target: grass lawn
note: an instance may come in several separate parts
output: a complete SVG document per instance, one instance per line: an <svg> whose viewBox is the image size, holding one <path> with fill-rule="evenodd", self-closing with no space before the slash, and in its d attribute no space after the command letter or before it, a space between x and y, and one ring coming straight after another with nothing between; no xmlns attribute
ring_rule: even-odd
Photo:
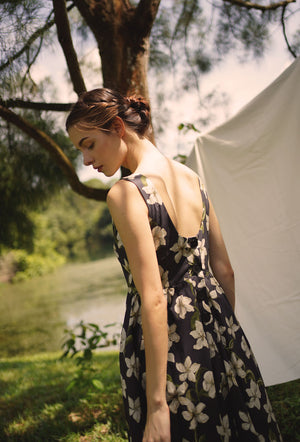
<svg viewBox="0 0 300 442"><path fill-rule="evenodd" d="M0 363L0 441L44 442L49 441L87 442L96 441L126 441L126 426L123 414L122 396L120 386L118 362L118 356L116 352L102 352L95 355L94 364L95 372L91 375L91 379L97 379L98 390L89 381L78 385L72 389L67 388L76 373L77 367L71 359L59 361L60 354L54 353L8 358L3 358ZM289 383L268 387L269 396L285 442L293 442L300 441L300 379Z"/></svg>
<svg viewBox="0 0 300 442"><path fill-rule="evenodd" d="M60 354L43 354L31 356L2 359L0 363L0 441L26 441L30 442L63 441L73 442L82 441L127 441L126 435L118 363L118 356L116 352L106 352L95 355L94 364L95 372L92 377L102 382L103 388L97 389L87 382L68 390L66 389L76 374L77 368L73 360L67 359L59 361Z"/></svg>

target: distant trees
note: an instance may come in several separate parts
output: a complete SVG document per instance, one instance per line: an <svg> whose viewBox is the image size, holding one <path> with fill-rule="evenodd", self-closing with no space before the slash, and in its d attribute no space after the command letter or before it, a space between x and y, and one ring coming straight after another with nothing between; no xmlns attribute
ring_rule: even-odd
<svg viewBox="0 0 300 442"><path fill-rule="evenodd" d="M9 280L18 281L45 274L68 261L83 261L100 258L112 253L112 237L111 218L107 206L104 202L97 202L80 196L68 189L64 188L50 200L44 208L37 211L28 211L26 223L30 222L30 232L24 230L20 232L28 242L20 242L16 236L15 241L10 247L2 247L3 254L2 259L0 253L0 282ZM91 180L88 185L99 187L99 180Z"/></svg>

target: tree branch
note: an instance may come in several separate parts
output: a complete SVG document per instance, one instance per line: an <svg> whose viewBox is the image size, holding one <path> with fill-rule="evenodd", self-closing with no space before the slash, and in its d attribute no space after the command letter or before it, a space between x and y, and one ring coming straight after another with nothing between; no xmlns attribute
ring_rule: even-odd
<svg viewBox="0 0 300 442"><path fill-rule="evenodd" d="M294 52L289 43L286 33L285 23L285 19L284 14L285 16L286 5L282 8L281 21L284 38L286 42L289 52L294 56L292 57L297 58L297 54Z"/></svg>
<svg viewBox="0 0 300 442"><path fill-rule="evenodd" d="M19 108L36 110L45 111L49 111L66 112L70 111L73 104L71 103L55 103L35 102L27 101L20 99L12 99L4 100L0 98L0 104L7 108Z"/></svg>
<svg viewBox="0 0 300 442"><path fill-rule="evenodd" d="M64 53L69 72L75 93L76 92L78 96L81 92L86 91L86 88L83 77L81 73L80 66L78 61L76 52L74 48L71 34L67 11L66 4L65 0L53 0L54 14L57 30L58 39Z"/></svg>
<svg viewBox="0 0 300 442"><path fill-rule="evenodd" d="M24 119L10 110L1 105L0 106L0 116L8 122L13 124L40 144L41 147L48 151L53 159L60 168L66 177L73 191L87 198L94 199L100 201L105 201L108 190L104 189L97 189L89 187L81 183L71 162L57 144L46 134L32 125Z"/></svg>
<svg viewBox="0 0 300 442"><path fill-rule="evenodd" d="M275 10L281 7L284 7L291 3L296 2L296 0L288 0L280 1L276 3L271 3L268 5L264 5L256 3L252 3L251 1L243 0L224 0L222 1L227 2L237 6L242 7L249 9L254 9L258 10L265 11Z"/></svg>
<svg viewBox="0 0 300 442"><path fill-rule="evenodd" d="M11 63L17 59L33 44L35 40L41 36L55 24L55 20L51 19L48 23L47 21L44 26L33 33L30 37L25 43L23 47L17 52L8 58L8 60L1 65L0 66L0 71L1 71L8 67ZM76 5L72 4L66 9L69 11Z"/></svg>
<svg viewBox="0 0 300 442"><path fill-rule="evenodd" d="M154 22L157 14L160 3L160 0L140 0L140 1L135 9L134 20L135 23L140 23L142 26L139 27L139 33L142 38L149 36Z"/></svg>

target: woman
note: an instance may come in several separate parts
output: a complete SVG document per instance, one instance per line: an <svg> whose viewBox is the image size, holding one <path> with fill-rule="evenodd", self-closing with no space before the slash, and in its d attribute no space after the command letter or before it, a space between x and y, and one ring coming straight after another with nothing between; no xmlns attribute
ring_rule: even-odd
<svg viewBox="0 0 300 442"><path fill-rule="evenodd" d="M246 338L234 314L234 276L214 210L197 175L182 164L164 157L149 140L150 109L148 103L139 98L127 98L108 89L98 89L82 94L65 123L72 142L82 153L85 166L90 165L110 178L122 165L129 170L131 175L118 181L109 191L107 201L112 217L115 239L115 249L128 285L128 294L120 347L120 367L125 408L129 429L129 441L210 441L279 441L281 438L260 373Z"/></svg>

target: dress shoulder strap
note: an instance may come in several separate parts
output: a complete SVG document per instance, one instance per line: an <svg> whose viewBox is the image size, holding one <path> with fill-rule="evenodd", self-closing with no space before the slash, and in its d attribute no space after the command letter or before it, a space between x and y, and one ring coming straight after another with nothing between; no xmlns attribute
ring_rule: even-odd
<svg viewBox="0 0 300 442"><path fill-rule="evenodd" d="M148 206L149 214L151 217L151 210L152 206L157 205L162 205L162 200L159 194L152 183L150 179L145 176L141 174L137 174L139 175L135 175L127 177L121 178L124 180L134 183L140 192L147 206Z"/></svg>

